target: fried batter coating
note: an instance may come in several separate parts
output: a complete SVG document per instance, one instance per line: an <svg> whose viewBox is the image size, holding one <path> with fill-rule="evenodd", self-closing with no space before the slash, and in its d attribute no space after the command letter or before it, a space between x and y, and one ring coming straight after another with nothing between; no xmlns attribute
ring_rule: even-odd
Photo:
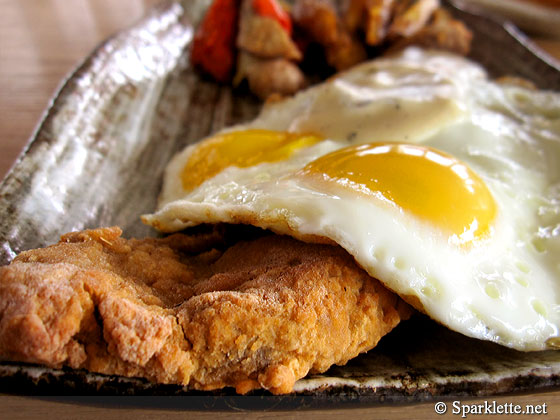
<svg viewBox="0 0 560 420"><path fill-rule="evenodd" d="M195 389L208 390L231 386L240 394L262 387L276 394L290 393L296 380L311 372L323 372L333 364L341 364L376 345L379 339L410 314L411 308L363 271L344 250L336 246L308 244L286 237L271 235L227 246L223 234L216 231L194 235L177 234L161 239L122 239L120 228L105 228L64 235L57 245L21 253L9 266L0 267L0 357L4 359L45 364L54 367L65 365L101 373L140 377L159 382L183 384Z"/></svg>

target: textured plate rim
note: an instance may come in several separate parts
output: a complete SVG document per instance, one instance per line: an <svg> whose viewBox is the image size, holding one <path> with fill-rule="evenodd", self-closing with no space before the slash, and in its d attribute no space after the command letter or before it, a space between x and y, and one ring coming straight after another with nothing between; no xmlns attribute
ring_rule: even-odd
<svg viewBox="0 0 560 420"><path fill-rule="evenodd" d="M40 142L44 129L55 116L61 105L72 92L74 84L91 69L91 64L105 47L118 36L136 25L136 24L115 33L101 42L72 70L64 77L53 94L26 144L0 184L0 192L4 185L11 181L21 161L33 147L36 143ZM537 46L520 30L513 23L489 15L459 0L451 0L452 6L499 26L506 31L530 53L543 62L560 73L560 63L544 52ZM532 393L537 390L556 389L560 383L560 378L554 377L549 383L542 383L526 393ZM402 404L433 400L442 396L440 395L423 394L407 400L398 400ZM153 8L141 21L147 19L149 15L171 7L175 2L171 0L166 0ZM67 371L43 367L39 367L45 371L57 375L66 373ZM105 380L112 378L121 378L93 373L97 377L101 377ZM380 396L371 397L369 402L380 403ZM0 363L0 371L4 371L10 364ZM483 393L478 395L503 395L509 393L499 392L490 394ZM363 403L368 401L367 396L358 396ZM357 394L354 393L348 397L348 401L353 401ZM391 396L383 395L383 400L392 401ZM136 380L133 378L123 378L127 380ZM341 395L346 395L344 388ZM28 365L18 365L23 368Z"/></svg>

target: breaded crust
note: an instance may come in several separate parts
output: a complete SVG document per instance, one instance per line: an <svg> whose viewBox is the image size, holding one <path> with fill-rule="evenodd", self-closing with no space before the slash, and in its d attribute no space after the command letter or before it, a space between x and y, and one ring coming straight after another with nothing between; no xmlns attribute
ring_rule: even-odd
<svg viewBox="0 0 560 420"><path fill-rule="evenodd" d="M107 374L142 377L158 382L184 384L196 389L208 390L231 386L240 394L262 387L276 394L291 392L296 380L311 372L323 372L333 364L341 364L376 345L379 339L410 314L411 308L363 271L344 250L337 246L306 244L287 237L271 235L226 247L223 235L216 231L197 235L176 234L162 239L123 240L119 227L65 234L57 245L22 253L8 266L0 268L0 358L56 366L64 365Z"/></svg>

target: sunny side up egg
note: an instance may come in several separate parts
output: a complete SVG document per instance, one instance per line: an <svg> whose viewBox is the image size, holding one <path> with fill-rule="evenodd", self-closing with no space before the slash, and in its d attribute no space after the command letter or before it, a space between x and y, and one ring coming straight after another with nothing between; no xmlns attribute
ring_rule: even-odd
<svg viewBox="0 0 560 420"><path fill-rule="evenodd" d="M479 66L461 57L411 48L399 55L366 63L280 103L267 105L254 122L230 128L176 154L167 168L158 211L143 217L144 222L168 233L201 223L247 223L308 241L334 241L346 249L367 272L439 322L468 336L489 340L520 350L538 350L560 347L560 94L492 83Z"/></svg>

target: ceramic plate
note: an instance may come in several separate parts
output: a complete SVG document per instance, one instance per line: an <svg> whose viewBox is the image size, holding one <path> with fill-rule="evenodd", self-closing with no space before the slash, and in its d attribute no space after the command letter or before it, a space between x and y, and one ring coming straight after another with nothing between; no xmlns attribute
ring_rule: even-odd
<svg viewBox="0 0 560 420"><path fill-rule="evenodd" d="M154 210L165 164L176 151L220 128L252 118L261 106L254 98L201 78L189 67L187 50L197 21L208 1L192 0L185 3L166 1L135 26L116 35L99 46L65 82L48 109L42 122L15 166L0 185L0 264L7 264L21 251L54 243L65 232L103 226L120 225L126 237L155 235L154 231L142 224L138 216ZM377 348L353 360L345 367L334 367L325 373L304 378L295 385L294 404L322 404L329 402L373 402L388 401L409 402L451 395L486 395L517 391L527 392L560 385L560 352L521 353L489 343L463 337L420 317L403 324L383 340ZM467 10L463 4L446 6L474 30L472 58L484 65L493 76L516 75L532 80L540 88L554 89L560 87L560 72L553 61L534 48L512 24L495 21ZM21 364L2 363L0 367L0 392L115 395L233 395L229 389L210 394L194 392L179 386L152 384L143 380L99 375L65 369L59 370Z"/></svg>
<svg viewBox="0 0 560 420"><path fill-rule="evenodd" d="M538 34L542 36L560 38L560 25L557 23L560 22L560 3L557 2L556 6L548 6L527 0L466 0L483 8L493 13L502 15L513 21L521 28L529 33Z"/></svg>

